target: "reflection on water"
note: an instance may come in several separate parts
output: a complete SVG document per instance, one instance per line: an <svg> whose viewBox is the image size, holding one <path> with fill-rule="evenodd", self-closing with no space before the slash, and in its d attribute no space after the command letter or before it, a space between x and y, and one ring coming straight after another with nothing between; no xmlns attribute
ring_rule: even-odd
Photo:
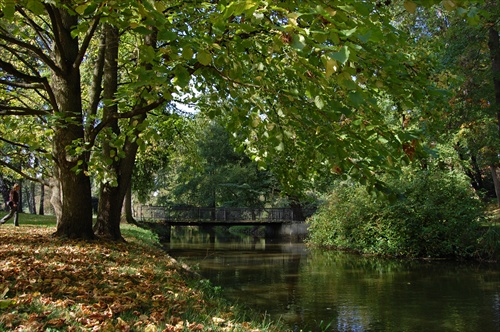
<svg viewBox="0 0 500 332"><path fill-rule="evenodd" d="M438 261L416 261L394 260L360 256L331 251L309 250L301 243L271 243L263 239L248 237L212 236L192 229L183 228L173 231L169 253L174 257L199 268L199 272L214 284L222 286L227 297L269 314L273 319L285 321L295 331L500 331L500 266L496 264L486 265Z"/></svg>

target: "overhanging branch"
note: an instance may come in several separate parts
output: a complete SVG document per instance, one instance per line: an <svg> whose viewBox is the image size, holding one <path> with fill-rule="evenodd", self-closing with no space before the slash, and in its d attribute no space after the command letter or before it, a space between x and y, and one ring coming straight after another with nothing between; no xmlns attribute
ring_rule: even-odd
<svg viewBox="0 0 500 332"><path fill-rule="evenodd" d="M15 172L20 175L24 178L29 180L35 182L48 186L50 185L49 181L46 180L42 178L36 178L24 172L19 168L12 165L0 159L0 166L6 167L7 168Z"/></svg>
<svg viewBox="0 0 500 332"><path fill-rule="evenodd" d="M3 105L0 104L0 116L5 116L16 115L21 116L42 115L46 115L50 114L49 112L44 110L34 109L26 107L18 107Z"/></svg>

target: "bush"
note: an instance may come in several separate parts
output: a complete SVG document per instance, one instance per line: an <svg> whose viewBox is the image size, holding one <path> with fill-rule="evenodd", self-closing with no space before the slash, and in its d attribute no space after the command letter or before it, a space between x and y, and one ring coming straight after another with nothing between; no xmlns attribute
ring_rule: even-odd
<svg viewBox="0 0 500 332"><path fill-rule="evenodd" d="M310 225L309 243L324 246L373 254L414 257L470 257L483 254L478 246L480 234L479 229L484 214L481 202L471 189L466 179L457 172L435 169L432 170L406 171L405 177L397 180L391 179L385 181L397 198L393 199L377 199L363 186L351 183L341 183L330 196L328 200L309 221Z"/></svg>

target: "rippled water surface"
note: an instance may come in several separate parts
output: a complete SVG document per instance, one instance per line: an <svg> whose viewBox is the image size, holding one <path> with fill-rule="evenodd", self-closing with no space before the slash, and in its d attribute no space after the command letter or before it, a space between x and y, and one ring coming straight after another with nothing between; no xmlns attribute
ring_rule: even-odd
<svg viewBox="0 0 500 332"><path fill-rule="evenodd" d="M169 252L174 257L198 268L199 273L216 285L223 287L225 296L268 314L274 319L283 321L294 331L500 331L500 266L496 264L461 263L440 261L415 261L384 259L367 257L331 251L309 250L301 243L278 243L251 237L219 236L211 237L192 229L181 229L173 231Z"/></svg>

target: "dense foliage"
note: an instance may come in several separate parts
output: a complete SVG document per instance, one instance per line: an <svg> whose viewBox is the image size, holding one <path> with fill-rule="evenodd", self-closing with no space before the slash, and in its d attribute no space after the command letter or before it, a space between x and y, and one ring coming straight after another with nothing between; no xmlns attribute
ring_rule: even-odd
<svg viewBox="0 0 500 332"><path fill-rule="evenodd" d="M223 126L216 121L208 120L201 115L190 118L184 118L183 123L182 134L171 151L162 148L140 154L136 166L136 178L150 183L150 187L143 190L148 192L155 191L154 196L147 199L142 197L141 202L159 205L187 205L203 207L227 206L246 207L261 207L269 200L276 185L269 172L258 169L257 164L253 162L242 152L237 152L231 144L230 136ZM147 166L142 160L147 160L152 167ZM151 175L149 179L143 175L147 174Z"/></svg>
<svg viewBox="0 0 500 332"><path fill-rule="evenodd" d="M362 185L346 182L340 184L315 216L310 221L310 243L360 252L396 256L425 257L472 257L482 254L479 244L480 232L480 224L483 215L481 203L473 191L462 172L435 167L430 169L407 170L403 178L387 180L389 187L395 195L394 199L376 199Z"/></svg>
<svg viewBox="0 0 500 332"><path fill-rule="evenodd" d="M137 151L153 154L159 147L168 150L179 143L171 128L178 119L172 114L177 102L185 102L212 118L225 117L225 125L244 152L260 166L271 170L283 194L294 203L300 201L308 191L328 187L334 177L351 178L372 188L383 189L384 185L375 174L392 173L396 177L400 166L413 160L435 141L452 140L465 161L483 169L474 170L473 179L481 179L487 166L498 193L498 139L495 115L500 119L500 83L497 79L500 66L496 1L488 0L340 1L275 1L243 0L178 2L141 0L105 1L65 1L18 0L0 2L0 168L12 177L21 176L50 187L54 211L58 218L57 235L78 238L92 238L96 235L121 240L119 225L122 203L132 187L144 197L151 196L155 170L168 156L143 156L136 174L147 180L138 185L130 185ZM224 199L224 204L239 204L251 181L236 181L250 174L263 175L251 164L247 169L230 169L233 174L242 171L235 179L218 179L216 183L224 182L222 193L238 193ZM192 175L189 179L202 198L211 197L207 204L216 205L214 185ZM100 186L97 223L93 224L91 205L92 185ZM463 41L472 47L459 58L453 50L462 50ZM464 22L476 24L469 33L462 34ZM211 174L224 173L223 167L216 165ZM450 95L456 86L460 90L452 101ZM206 147L217 153L217 145ZM485 75L470 75L484 70ZM211 192L202 194L202 186ZM476 138L487 132L482 141ZM472 39L462 35L482 37Z"/></svg>
<svg viewBox="0 0 500 332"><path fill-rule="evenodd" d="M355 0L319 3L315 1L253 1L243 0L208 2L132 1L60 1L21 0L0 2L0 99L2 168L51 186L58 218L57 235L79 238L93 238L91 206L91 175L101 182L97 234L120 239L119 218L123 199L129 187L136 151L148 146L152 116L169 116L167 109L179 96L192 96L191 102L213 117L223 114L228 116L227 126L245 142L246 150L262 167L279 161L287 167L276 167L274 172L289 195L300 196L310 182L331 173L351 176L374 185L373 170L393 171L398 163L408 161L400 145L415 141L416 133L387 126L379 101L381 97L397 102L392 112L399 114L415 107L430 107L436 102L424 96L437 96L434 82L428 79L428 61L424 53L415 53L407 34L393 24L395 16L392 7L379 2ZM404 12L402 2L395 5ZM22 158L24 167L15 164Z"/></svg>

